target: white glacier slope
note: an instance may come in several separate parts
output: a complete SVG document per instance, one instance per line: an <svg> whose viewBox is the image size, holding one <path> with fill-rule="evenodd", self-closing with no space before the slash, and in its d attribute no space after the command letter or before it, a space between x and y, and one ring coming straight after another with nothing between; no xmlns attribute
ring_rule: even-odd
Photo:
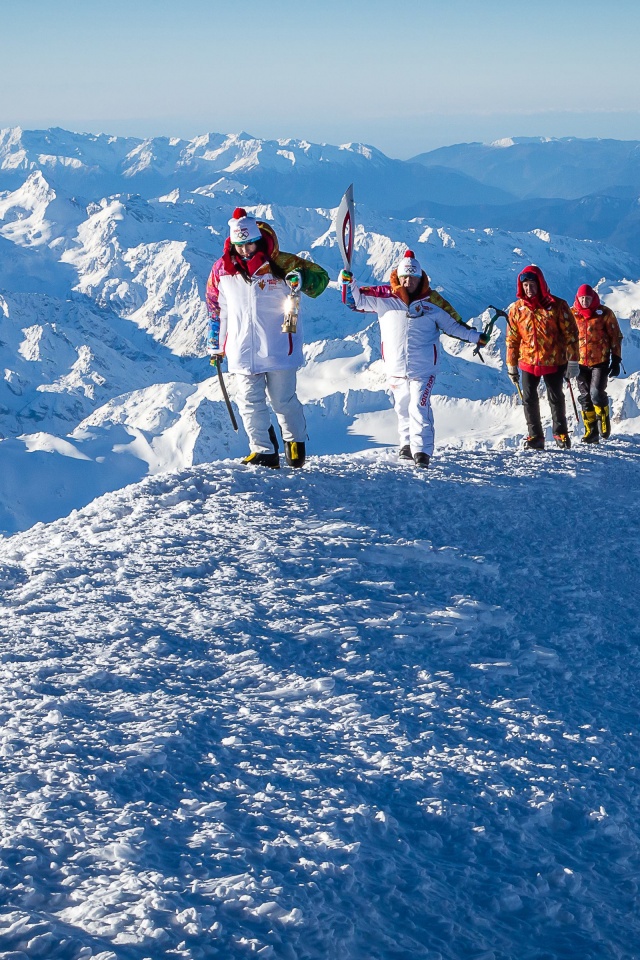
<svg viewBox="0 0 640 960"><path fill-rule="evenodd" d="M0 543L0 584L4 590L0 698L0 948L10 960L158 960L261 957L276 960L396 960L426 956L443 960L630 960L640 942L637 733L639 506L640 445L633 439L615 439L605 448L531 454L490 451L444 453L426 475L395 462L387 452L312 459L305 471L262 472L223 461L148 478L47 526L39 525Z"/></svg>

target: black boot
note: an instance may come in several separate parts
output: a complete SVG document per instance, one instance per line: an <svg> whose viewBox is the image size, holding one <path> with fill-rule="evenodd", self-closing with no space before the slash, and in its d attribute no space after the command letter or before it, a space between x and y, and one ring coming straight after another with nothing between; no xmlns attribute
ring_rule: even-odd
<svg viewBox="0 0 640 960"><path fill-rule="evenodd" d="M413 458L409 444L407 444L402 446L399 450L398 455L398 459L405 460L412 460Z"/></svg>
<svg viewBox="0 0 640 960"><path fill-rule="evenodd" d="M268 432L269 438L273 446L275 454L279 453L279 444L275 430L272 424L271 424Z"/></svg>
<svg viewBox="0 0 640 960"><path fill-rule="evenodd" d="M267 467L274 469L280 469L280 461L278 453L252 452L240 461L245 465L251 465Z"/></svg>
<svg viewBox="0 0 640 960"><path fill-rule="evenodd" d="M430 460L430 456L423 452L418 452L413 455L413 459L416 467L424 469L428 468Z"/></svg>
<svg viewBox="0 0 640 960"><path fill-rule="evenodd" d="M524 442L524 448L532 450L544 450L545 446L545 435L539 415L538 409L528 412L525 407L525 419L527 428L529 432Z"/></svg>
<svg viewBox="0 0 640 960"><path fill-rule="evenodd" d="M554 438L557 445L559 447L562 449L569 449L571 446L571 441L569 435L565 433L560 433L558 434L554 434Z"/></svg>
<svg viewBox="0 0 640 960"><path fill-rule="evenodd" d="M305 462L306 456L305 442L285 441L285 457L288 465L295 468L301 468Z"/></svg>

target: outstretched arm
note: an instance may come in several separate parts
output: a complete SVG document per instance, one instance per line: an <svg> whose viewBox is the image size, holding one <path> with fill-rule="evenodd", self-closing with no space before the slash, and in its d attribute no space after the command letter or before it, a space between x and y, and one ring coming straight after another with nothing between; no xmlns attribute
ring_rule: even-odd
<svg viewBox="0 0 640 960"><path fill-rule="evenodd" d="M469 329L471 328L466 324L465 324L460 315L450 303L436 290L431 290L429 297L430 302L439 307L446 312L461 325Z"/></svg>
<svg viewBox="0 0 640 960"><path fill-rule="evenodd" d="M317 298L326 288L329 282L329 275L320 265L291 253L280 252L275 259L278 266L287 274L293 271L298 271L301 276L301 291L311 298Z"/></svg>
<svg viewBox="0 0 640 960"><path fill-rule="evenodd" d="M453 338L477 344L482 338L486 344L486 340L480 332L463 324L452 317L449 313L435 306L431 308L436 311L435 321L438 328L445 333Z"/></svg>
<svg viewBox="0 0 640 960"><path fill-rule="evenodd" d="M347 304L350 308L359 312L365 312L378 313L381 305L385 300L390 299L393 295L389 284L385 284L374 286L366 286L360 287L353 277L350 283L346 284L347 292Z"/></svg>
<svg viewBox="0 0 640 960"><path fill-rule="evenodd" d="M219 278L215 263L207 282L206 295L206 302L209 319L207 342L208 350L211 355L224 354L224 345L226 340L227 320L226 299L219 287Z"/></svg>

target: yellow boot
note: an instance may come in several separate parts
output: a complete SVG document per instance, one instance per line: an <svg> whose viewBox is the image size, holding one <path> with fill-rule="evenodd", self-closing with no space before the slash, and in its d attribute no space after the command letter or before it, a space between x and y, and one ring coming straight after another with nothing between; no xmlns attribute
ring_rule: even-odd
<svg viewBox="0 0 640 960"><path fill-rule="evenodd" d="M603 439L607 439L611 434L611 426L609 404L603 407L594 405L596 415L599 421L601 436L602 434Z"/></svg>
<svg viewBox="0 0 640 960"><path fill-rule="evenodd" d="M581 440L582 443L599 443L598 420L595 410L583 410L582 414L585 428L585 432Z"/></svg>

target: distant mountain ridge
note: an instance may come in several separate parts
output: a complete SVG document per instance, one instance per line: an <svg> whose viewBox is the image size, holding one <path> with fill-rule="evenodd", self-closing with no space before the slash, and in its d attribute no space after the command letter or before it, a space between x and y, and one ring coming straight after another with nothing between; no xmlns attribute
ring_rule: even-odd
<svg viewBox="0 0 640 960"><path fill-rule="evenodd" d="M595 194L574 200L538 198L497 205L449 205L426 201L413 204L394 213L401 219L417 216L437 219L462 228L480 227L516 232L529 232L536 229L545 229L553 234L612 245L634 256L640 249L640 204L636 197L621 197Z"/></svg>
<svg viewBox="0 0 640 960"><path fill-rule="evenodd" d="M425 170L423 164L391 159L374 147L356 143L340 145L314 144L304 140L260 140L245 133L225 135L212 133L189 140L161 137L141 140L90 134L76 134L56 128L45 131L24 131L17 127L0 130L0 189L15 189L29 172L42 171L51 184L79 196L121 192L125 186L147 198L158 196L175 187L177 180L182 188L190 191L225 176L242 182L276 203L333 207L349 181L358 180L360 200L387 211L399 205L407 195L419 200L460 203L503 203L513 198L499 187L482 185L467 174L445 168Z"/></svg>
<svg viewBox="0 0 640 960"><path fill-rule="evenodd" d="M497 141L491 144L465 143L439 148L413 157L410 162L419 163L431 168L445 167L465 174L488 186L498 187L521 199L539 198L559 198L573 200L592 194L619 195L621 190L627 195L640 194L640 141L622 141L606 139L582 139L569 138L519 138Z"/></svg>
<svg viewBox="0 0 640 960"><path fill-rule="evenodd" d="M169 137L140 138L74 133L58 128L42 131L0 130L0 190L16 190L27 174L40 171L52 187L82 201L126 191L150 199L176 190L202 192L214 186L219 194L223 180L255 199L288 206L332 207L348 182L357 182L357 199L384 214L405 219L417 216L436 217L452 225L474 229L494 228L520 232L538 228L573 237L610 243L634 255L640 247L640 141L594 140L541 138L513 138L488 144L468 143L440 148L404 161L392 159L374 147L359 142L340 145L316 144L300 139L262 140L243 132L238 134L209 133L189 140Z"/></svg>
<svg viewBox="0 0 640 960"><path fill-rule="evenodd" d="M543 228L563 235L612 244L634 254L640 247L640 141L626 141L566 138L516 138L488 144L472 143L445 147L414 157L413 162L421 163L429 169L439 169L443 166L467 175L487 186L499 185L518 199L500 206L491 204L471 205L457 204L437 205L432 202L417 203L414 208L419 215L440 217L461 227L481 226L517 231ZM408 207L394 211L401 216L407 215Z"/></svg>

